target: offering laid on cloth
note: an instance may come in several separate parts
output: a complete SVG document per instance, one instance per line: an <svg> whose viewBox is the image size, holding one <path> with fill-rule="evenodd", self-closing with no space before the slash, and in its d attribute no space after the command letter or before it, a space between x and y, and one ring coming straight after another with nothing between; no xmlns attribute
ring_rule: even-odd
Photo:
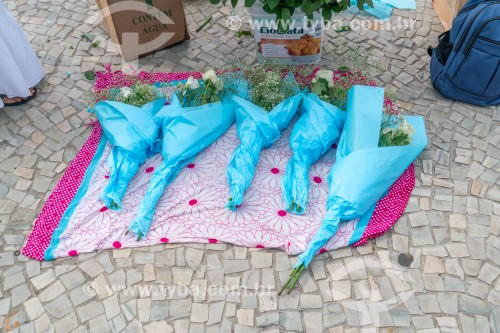
<svg viewBox="0 0 500 333"><path fill-rule="evenodd" d="M229 185L230 197L227 206L230 210L235 210L242 204L244 195L253 179L255 167L259 159L261 150L273 144L280 136L281 131L288 127L290 121L295 114L298 108L303 95L296 84L293 73L288 73L284 79L280 77L279 73L270 72L261 82L252 82L252 78L249 79L249 95L248 100L234 95L232 99L235 104L235 110L238 136L241 142L239 146L234 150L227 167L227 180ZM260 73L251 73L255 77L260 77Z"/></svg>
<svg viewBox="0 0 500 333"><path fill-rule="evenodd" d="M293 154L287 166L286 172L283 178L283 195L284 207L289 211L295 214L301 214L305 212L308 198L309 186L309 170L312 164L328 151L339 137L345 121L345 113L337 107L323 100L328 100L318 87L320 85L326 89L329 86L333 85L333 78L334 72L326 70L318 70L312 80L312 89L313 93L308 93L303 97L301 109L303 110L303 114L294 126L290 139L290 145Z"/></svg>
<svg viewBox="0 0 500 333"><path fill-rule="evenodd" d="M170 105L164 106L155 118L156 122L161 123L163 142L161 151L164 161L155 171L150 183L135 217L130 225L129 230L137 235L138 239L147 234L152 224L156 205L167 187L184 167L188 165L197 154L207 147L228 130L234 121L234 107L223 93L222 81L218 78L212 69L203 75L203 86L200 86L197 80L191 77L184 84L180 83L179 91L173 95Z"/></svg>
<svg viewBox="0 0 500 333"><path fill-rule="evenodd" d="M423 117L407 116L406 120L412 127L413 134L410 144L390 147L379 147L383 100L383 88L355 86L349 90L348 100L347 117L341 137L336 157L336 162L332 167L328 176L329 190L326 206L327 212L324 217L322 225L310 242L306 251L299 256L299 260L295 266L288 281L283 285L281 293L287 288L290 293L303 270L309 265L315 254L337 233L341 220L358 219L362 221L369 220L377 203L394 183L413 162L427 145L427 139Z"/></svg>
<svg viewBox="0 0 500 333"><path fill-rule="evenodd" d="M247 190L243 204L235 211L226 209L227 198L226 167L232 153L239 144L235 124L231 127L212 144L192 158L191 162L181 169L158 200L150 231L140 240L132 233L125 234L136 215L156 170L165 162L162 155L158 154L146 158L129 184L129 188L122 200L122 209L119 213L104 206L100 198L110 179L108 157L113 149L99 122L95 122L91 134L74 159L68 166L57 185L49 196L37 219L22 251L26 256L39 260L49 260L103 250L128 248L176 243L230 243L251 248L278 248L293 256L306 250L308 242L321 225L328 193L326 177L333 163L333 149L322 156L309 170L310 185L307 211L300 215L291 214L283 209L281 182L286 166L292 155L289 145L291 132L295 118L273 145L262 151L255 169L254 179ZM399 219L410 197L415 181L414 169L411 165L391 187L385 197L380 200L371 218L365 222L357 219L341 222L336 234L322 248L320 252L363 244L385 232ZM139 72L132 75L122 71L110 72L98 74L95 87L96 102L107 96L110 90L133 87L140 83L165 89L165 95L170 96L171 88L191 77L202 80L202 73L153 73ZM302 86L307 75L302 79L296 74L297 81Z"/></svg>
<svg viewBox="0 0 500 333"><path fill-rule="evenodd" d="M113 148L108 158L108 163L110 170L109 181L101 197L106 207L120 211L122 207L122 199L126 192L130 182L137 172L140 166L151 152L159 132L159 125L154 121L154 117L159 110L165 105L165 98L162 98L149 103L141 107L138 107L123 103L110 101L101 101L95 105L94 111L106 136L112 145Z"/></svg>

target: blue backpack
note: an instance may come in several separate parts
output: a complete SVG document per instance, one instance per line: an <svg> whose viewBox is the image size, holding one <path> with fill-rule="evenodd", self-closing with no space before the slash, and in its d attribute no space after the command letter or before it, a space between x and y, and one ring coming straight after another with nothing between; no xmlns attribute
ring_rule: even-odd
<svg viewBox="0 0 500 333"><path fill-rule="evenodd" d="M500 105L500 1L484 0L469 0L455 18L451 30L440 35L438 47L427 50L431 56L430 71L432 83L436 90L448 98L482 106Z"/></svg>

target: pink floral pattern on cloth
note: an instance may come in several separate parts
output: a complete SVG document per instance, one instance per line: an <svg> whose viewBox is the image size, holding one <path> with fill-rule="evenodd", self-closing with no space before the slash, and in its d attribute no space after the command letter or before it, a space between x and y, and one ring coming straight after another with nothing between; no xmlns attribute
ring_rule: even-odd
<svg viewBox="0 0 500 333"><path fill-rule="evenodd" d="M281 191L281 179L291 155L288 143L290 131L284 131L277 143L262 152L252 184L246 194L242 205L235 213L224 208L229 195L225 172L225 166L231 153L238 144L235 126L231 126L227 133L202 152L180 172L178 177L167 189L158 204L151 230L142 240L136 241L133 235L125 233L139 206L155 168L163 161L160 154L147 160L140 168L123 200L123 210L118 212L107 209L98 198L109 178L109 170L105 162L112 146L107 144L91 178L86 193L78 203L65 228L59 236L59 242L53 253L54 258L73 256L98 250L135 247L169 243L215 243L226 242L248 247L263 248L280 248L290 254L298 254L305 250L309 241L321 224L327 195L326 176L334 160L334 154L329 152L310 169L310 201L305 215L297 216L285 211L282 206ZM97 123L89 139L67 170L42 210L22 253L35 259L42 260L53 233L79 187L101 139L102 131ZM379 203L361 238L355 245L360 245L388 230L400 217L406 206L415 182L414 167L410 166ZM321 252L348 246L358 221L342 221L337 233ZM186 79L194 73L159 73L151 74L142 72L138 75L143 82L163 82ZM101 73L96 83L96 89L102 89L122 81L116 79L123 73Z"/></svg>

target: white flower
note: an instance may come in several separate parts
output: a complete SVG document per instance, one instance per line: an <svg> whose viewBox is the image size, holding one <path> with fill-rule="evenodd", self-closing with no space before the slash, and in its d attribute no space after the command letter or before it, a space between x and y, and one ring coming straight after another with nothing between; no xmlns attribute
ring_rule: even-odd
<svg viewBox="0 0 500 333"><path fill-rule="evenodd" d="M185 84L186 87L190 89L195 89L199 88L199 85L198 80L195 79L191 76L190 76Z"/></svg>
<svg viewBox="0 0 500 333"><path fill-rule="evenodd" d="M213 69L209 69L204 73L202 75L203 80L206 81L210 81L215 84L218 80L218 79L214 70Z"/></svg>
<svg viewBox="0 0 500 333"><path fill-rule="evenodd" d="M124 98L126 98L130 96L133 92L131 88L127 87L122 87L120 90L120 91Z"/></svg>
<svg viewBox="0 0 500 333"><path fill-rule="evenodd" d="M388 127L386 127L382 129L381 134L383 135L388 133L394 131L394 128Z"/></svg>
<svg viewBox="0 0 500 333"><path fill-rule="evenodd" d="M333 76L334 72L330 70L320 70L316 72L315 76L312 81L312 83L318 82L316 81L321 78L326 80L328 83L328 87L333 86Z"/></svg>
<svg viewBox="0 0 500 333"><path fill-rule="evenodd" d="M411 137L415 132L415 131L412 125L406 122L406 120L403 120L403 121L399 127L401 131L402 131L408 135L408 137Z"/></svg>

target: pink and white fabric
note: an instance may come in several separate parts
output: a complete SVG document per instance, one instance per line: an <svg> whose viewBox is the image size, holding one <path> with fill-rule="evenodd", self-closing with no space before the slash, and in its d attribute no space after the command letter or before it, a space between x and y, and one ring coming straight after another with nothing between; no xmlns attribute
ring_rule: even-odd
<svg viewBox="0 0 500 333"><path fill-rule="evenodd" d="M326 176L333 162L333 153L328 153L310 169L310 201L305 215L297 216L284 211L281 196L281 179L291 154L288 143L290 131L285 131L277 143L262 152L253 181L245 196L243 203L235 213L225 208L229 195L225 173L228 159L238 144L234 126L224 135L196 157L194 161L182 170L176 179L167 189L157 207L153 224L147 236L136 242L134 235L125 233L141 201L155 167L160 164L162 158L160 154L147 160L140 168L123 200L123 210L119 212L108 210L98 199L108 180L108 171L106 160L111 147L107 145L97 145L103 135L98 123L87 142L67 171L45 205L23 250L23 254L41 261L60 220L79 187L91 160L99 149L105 149L101 153L84 193L74 205L72 212L67 218L64 229L58 228L58 242L52 252L52 259L100 250L135 247L169 243L214 243L225 242L248 247L263 248L279 248L290 254L298 254L305 250L310 239L321 225L327 195ZM391 188L387 196L380 201L364 233L355 245L360 245L388 230L402 214L410 197L415 179L413 165L402 176ZM344 222L324 250L330 250L349 246L358 220ZM185 73L178 76L167 74L159 80L157 73L154 79L147 76L152 82L187 78ZM106 75L107 82L113 82L112 72ZM106 83L101 80L97 84L103 87Z"/></svg>

